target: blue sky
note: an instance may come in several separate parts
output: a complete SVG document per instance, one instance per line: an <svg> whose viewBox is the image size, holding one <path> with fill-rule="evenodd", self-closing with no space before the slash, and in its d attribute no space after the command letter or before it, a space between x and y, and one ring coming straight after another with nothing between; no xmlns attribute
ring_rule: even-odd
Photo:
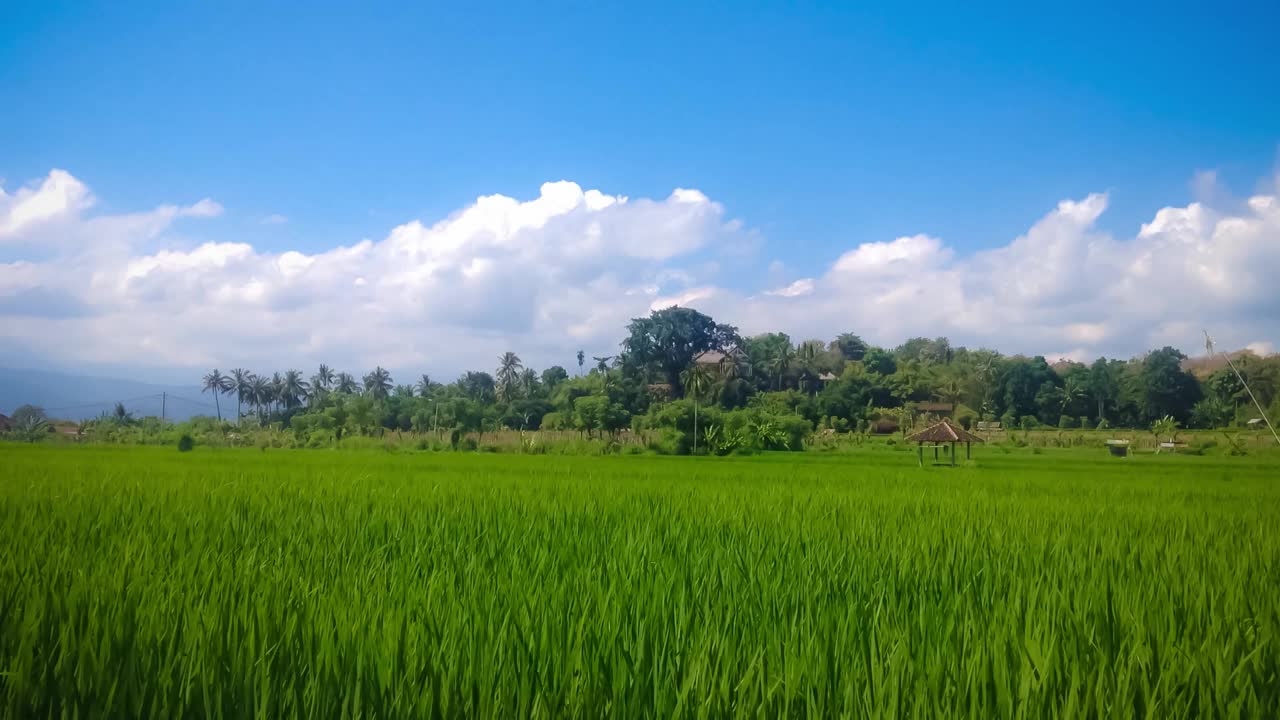
<svg viewBox="0 0 1280 720"><path fill-rule="evenodd" d="M764 288L770 261L785 263L787 280L820 275L852 247L921 233L941 239L957 258L1006 245L1065 200L1106 192L1108 202L1094 229L1129 238L1160 209L1197 200L1191 179L1199 170L1215 170L1224 195L1246 198L1273 178L1280 139L1280 54L1275 48L1279 4L1071 5L1048 9L1025 3L984 7L919 3L880 8L724 4L508 5L398 8L285 3L23 2L7 8L0 44L0 173L9 192L60 167L93 189L95 214L124 214L212 197L226 211L214 221L182 224L172 244L243 241L262 253L318 253L365 238L380 240L395 226L417 218L430 225L489 193L532 200L543 182L563 179L629 198L665 198L675 187L696 188L750 228L762 244L758 254L716 285L746 294Z"/></svg>

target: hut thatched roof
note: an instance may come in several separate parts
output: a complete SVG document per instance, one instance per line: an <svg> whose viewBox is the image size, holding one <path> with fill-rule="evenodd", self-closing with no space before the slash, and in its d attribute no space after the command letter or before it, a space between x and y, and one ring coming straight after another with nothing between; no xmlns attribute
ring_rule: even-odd
<svg viewBox="0 0 1280 720"><path fill-rule="evenodd" d="M957 442L983 442L982 438L952 424L946 419L904 438L909 442L948 443Z"/></svg>

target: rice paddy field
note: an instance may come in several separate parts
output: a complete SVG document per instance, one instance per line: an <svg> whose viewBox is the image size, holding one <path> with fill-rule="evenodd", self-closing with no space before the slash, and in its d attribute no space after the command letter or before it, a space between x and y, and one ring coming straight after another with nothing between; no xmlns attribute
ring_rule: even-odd
<svg viewBox="0 0 1280 720"><path fill-rule="evenodd" d="M1280 706L1280 456L1150 456L1116 460L1098 450L976 451L976 461L958 468L917 468L914 453L879 449L843 454L790 454L737 458L573 457L356 451L309 451L0 445L0 715L7 717L973 717L1275 717Z"/></svg>

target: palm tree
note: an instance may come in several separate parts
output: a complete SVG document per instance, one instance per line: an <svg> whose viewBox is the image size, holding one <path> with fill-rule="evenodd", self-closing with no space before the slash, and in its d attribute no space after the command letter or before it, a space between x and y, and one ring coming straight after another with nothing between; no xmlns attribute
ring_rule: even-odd
<svg viewBox="0 0 1280 720"><path fill-rule="evenodd" d="M953 410L958 406L963 396L963 391L959 383L954 379L949 379L941 384L935 391L934 395L940 402L950 404Z"/></svg>
<svg viewBox="0 0 1280 720"><path fill-rule="evenodd" d="M354 394L360 391L360 387L351 374L345 372L341 372L336 375L334 383L336 392L343 394Z"/></svg>
<svg viewBox="0 0 1280 720"><path fill-rule="evenodd" d="M775 390L782 390L782 379L790 368L795 355L790 345L784 345L779 347L773 356L768 361L770 371L775 375Z"/></svg>
<svg viewBox="0 0 1280 720"><path fill-rule="evenodd" d="M520 387L526 397L532 397L536 391L539 380L537 372L531 368L527 368L520 374Z"/></svg>
<svg viewBox="0 0 1280 720"><path fill-rule="evenodd" d="M432 384L429 375L424 372L421 376L419 381L414 386L420 397L428 397Z"/></svg>
<svg viewBox="0 0 1280 720"><path fill-rule="evenodd" d="M315 388L327 391L332 387L335 377L334 371L328 366L322 363L319 367L316 374L312 377L312 383Z"/></svg>
<svg viewBox="0 0 1280 720"><path fill-rule="evenodd" d="M222 375L216 367L202 379L202 392L212 392L215 398L215 405L217 412L219 421L221 422L219 395L228 392L232 389L232 381L229 377Z"/></svg>
<svg viewBox="0 0 1280 720"><path fill-rule="evenodd" d="M310 389L310 385L302 379L302 372L295 370L287 370L282 383L282 399L287 409L291 409L301 404Z"/></svg>
<svg viewBox="0 0 1280 720"><path fill-rule="evenodd" d="M581 377L583 365L584 367L585 355L584 350L579 349L576 354L577 363L579 368L579 374Z"/></svg>
<svg viewBox="0 0 1280 720"><path fill-rule="evenodd" d="M592 359L596 361L596 369L601 373L606 373L608 370L608 362L613 359L614 356L593 356Z"/></svg>
<svg viewBox="0 0 1280 720"><path fill-rule="evenodd" d="M1069 406L1084 395L1084 389L1082 384L1074 375L1067 378L1061 390L1062 400L1061 414L1066 414L1066 411Z"/></svg>
<svg viewBox="0 0 1280 720"><path fill-rule="evenodd" d="M249 382L249 388L248 400L256 408L260 424L264 419L263 409L270 401L270 397L271 391L269 381L264 377L256 375L251 375Z"/></svg>
<svg viewBox="0 0 1280 720"><path fill-rule="evenodd" d="M237 421L242 420L242 406L245 399L249 383L250 372L241 368L232 369L230 376L237 399Z"/></svg>
<svg viewBox="0 0 1280 720"><path fill-rule="evenodd" d="M718 365L719 374L723 381L722 394L731 394L738 401L742 400L741 388L743 379L750 377L752 371L747 354L736 350L725 353Z"/></svg>
<svg viewBox="0 0 1280 720"><path fill-rule="evenodd" d="M391 374L380 366L376 366L375 370L364 376L364 381L365 391L376 400L381 400L387 397L393 385Z"/></svg>
<svg viewBox="0 0 1280 720"><path fill-rule="evenodd" d="M816 391L816 382L818 375L816 365L820 344L810 341L800 345L795 355L795 359L799 361L800 369L799 385L801 389L812 394Z"/></svg>
<svg viewBox="0 0 1280 720"><path fill-rule="evenodd" d="M285 394L284 387L284 378L280 373L274 372L269 383L270 393L270 399L274 406L272 409L273 413L283 402Z"/></svg>
<svg viewBox="0 0 1280 720"><path fill-rule="evenodd" d="M122 402L116 402L111 419L118 425L129 425L133 424L134 420L132 413L127 410Z"/></svg>
<svg viewBox="0 0 1280 720"><path fill-rule="evenodd" d="M523 369L522 360L514 353L508 350L500 358L499 366L495 374L498 386L498 395L501 400L509 401L514 397L519 379L519 374Z"/></svg>
<svg viewBox="0 0 1280 720"><path fill-rule="evenodd" d="M682 374L681 381L685 388L686 392L694 401L693 452L696 456L697 447L698 415L699 399L706 391L712 380L709 370L704 366L695 363Z"/></svg>

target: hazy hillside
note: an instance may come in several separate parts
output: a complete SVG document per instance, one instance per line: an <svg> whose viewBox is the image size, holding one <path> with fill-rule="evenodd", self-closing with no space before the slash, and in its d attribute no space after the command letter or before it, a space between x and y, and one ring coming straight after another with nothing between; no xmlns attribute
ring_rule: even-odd
<svg viewBox="0 0 1280 720"><path fill-rule="evenodd" d="M111 410L116 402L122 402L136 416L161 415L162 397L167 394L164 411L167 418L181 420L197 414L215 415L213 399L208 393L202 394L197 385L162 385L123 379L83 376L41 370L0 368L0 414L10 414L18 406L29 403L43 407L54 418L76 420L95 417ZM224 416L235 414L234 399L230 399L228 414L228 398L223 397Z"/></svg>

